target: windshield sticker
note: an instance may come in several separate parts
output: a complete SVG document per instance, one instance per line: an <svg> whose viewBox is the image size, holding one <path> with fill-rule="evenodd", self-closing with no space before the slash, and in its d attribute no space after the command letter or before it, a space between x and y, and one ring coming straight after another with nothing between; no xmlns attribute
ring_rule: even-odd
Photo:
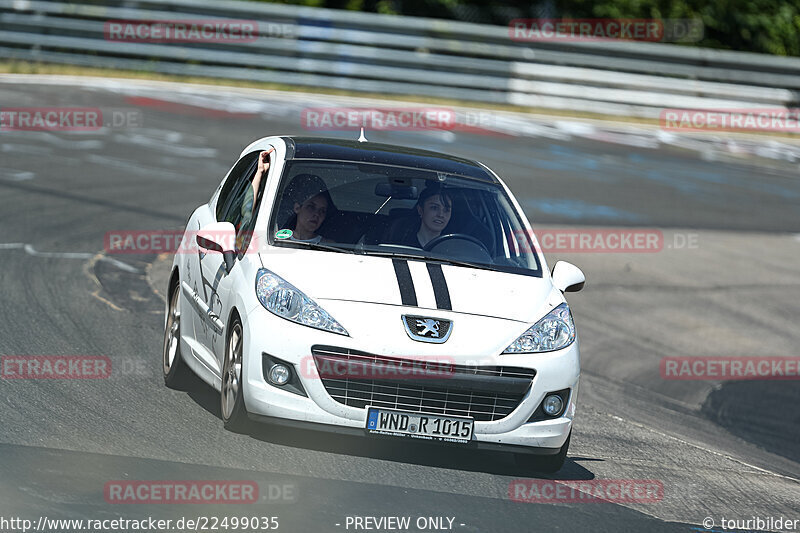
<svg viewBox="0 0 800 533"><path fill-rule="evenodd" d="M291 238L293 234L292 230L288 229L283 229L276 232L275 237L277 239L287 239Z"/></svg>

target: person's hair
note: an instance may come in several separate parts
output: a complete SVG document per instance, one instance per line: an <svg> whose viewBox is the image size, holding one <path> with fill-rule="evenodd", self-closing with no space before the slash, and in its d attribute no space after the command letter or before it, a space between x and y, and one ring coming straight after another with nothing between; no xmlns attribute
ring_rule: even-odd
<svg viewBox="0 0 800 533"><path fill-rule="evenodd" d="M302 173L293 177L291 181L287 186L284 193L285 202L288 200L288 207L292 210L291 214L281 228L296 230L297 215L293 210L295 203L302 205L305 201L318 195L322 195L326 200L328 207L327 219L335 208L332 199L325 183L320 177L313 174L306 173Z"/></svg>
<svg viewBox="0 0 800 533"><path fill-rule="evenodd" d="M326 184L320 177L313 174L306 173L302 173L293 177L291 181L286 188L285 193L286 197L293 203L303 204L308 199L323 193L330 204L330 197Z"/></svg>
<svg viewBox="0 0 800 533"><path fill-rule="evenodd" d="M439 195L446 207L452 208L453 204L453 199L449 192L445 187L438 183L433 183L426 186L420 194L417 201L416 206L424 209L425 202L430 198L434 196Z"/></svg>

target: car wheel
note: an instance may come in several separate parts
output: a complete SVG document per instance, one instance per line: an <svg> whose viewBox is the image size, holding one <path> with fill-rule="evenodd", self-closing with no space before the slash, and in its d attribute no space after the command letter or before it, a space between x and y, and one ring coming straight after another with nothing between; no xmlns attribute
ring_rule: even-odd
<svg viewBox="0 0 800 533"><path fill-rule="evenodd" d="M181 331L180 333L181 318L179 284L175 284L170 293L164 337L163 354L163 362L162 366L164 382L167 387L180 390L186 386L191 376L191 371L183 360L180 349Z"/></svg>
<svg viewBox="0 0 800 533"><path fill-rule="evenodd" d="M236 432L244 432L247 426L247 412L244 404L243 393L242 365L243 351L243 331L240 319L234 316L226 345L222 374L221 397L221 411L225 429Z"/></svg>
<svg viewBox="0 0 800 533"><path fill-rule="evenodd" d="M515 460L517 465L527 470L545 473L556 473L562 468L565 462L571 438L571 431L569 436L557 454L544 456L532 454L515 454Z"/></svg>

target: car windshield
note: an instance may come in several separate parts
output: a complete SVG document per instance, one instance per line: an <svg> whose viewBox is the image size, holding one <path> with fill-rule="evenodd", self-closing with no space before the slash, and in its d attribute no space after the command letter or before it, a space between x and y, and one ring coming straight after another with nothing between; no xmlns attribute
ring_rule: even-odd
<svg viewBox="0 0 800 533"><path fill-rule="evenodd" d="M280 246L308 246L327 251L415 258L541 277L540 261L523 223L501 184L440 172L377 164L321 160L295 160L288 163L281 179L270 223L270 243Z"/></svg>

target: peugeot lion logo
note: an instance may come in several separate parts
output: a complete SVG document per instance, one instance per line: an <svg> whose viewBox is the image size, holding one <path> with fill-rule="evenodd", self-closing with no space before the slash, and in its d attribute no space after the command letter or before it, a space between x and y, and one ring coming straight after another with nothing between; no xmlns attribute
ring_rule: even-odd
<svg viewBox="0 0 800 533"><path fill-rule="evenodd" d="M450 320L428 317L406 315L402 315L403 322L407 333L411 339L422 342L439 343L445 343L449 337L452 330L452 323Z"/></svg>
<svg viewBox="0 0 800 533"><path fill-rule="evenodd" d="M439 333L440 323L438 320L430 319L417 319L416 321L417 329L418 327L417 335L424 337L430 332L430 337L435 338L439 338Z"/></svg>

